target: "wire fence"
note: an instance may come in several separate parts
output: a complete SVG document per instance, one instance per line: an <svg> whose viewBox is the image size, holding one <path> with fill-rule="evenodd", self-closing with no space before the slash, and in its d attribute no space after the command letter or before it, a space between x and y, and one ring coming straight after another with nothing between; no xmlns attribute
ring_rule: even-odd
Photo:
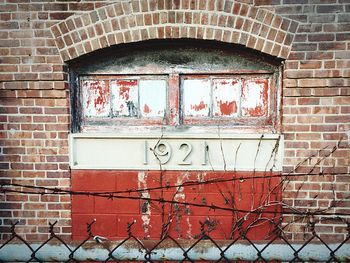
<svg viewBox="0 0 350 263"><path fill-rule="evenodd" d="M311 180L326 176L349 176L348 172L335 172L325 169L316 170L322 161L331 156L337 149L338 145L320 157L304 174L296 171L300 167L312 157L307 158L298 164L292 172L276 174L268 170L260 175L254 173L249 176L243 176L234 171L227 177L190 180L169 184L163 182L165 171L160 172L159 185L148 187L138 187L107 192L75 191L68 188L47 187L15 182L9 179L0 179L0 194L26 195L83 196L110 199L142 201L145 215L151 209L159 208L161 219L160 228L155 235L156 239L144 239L137 230L139 222L131 221L125 225L126 235L115 240L103 237L92 227L96 224L104 223L92 221L86 225L87 234L85 239L78 241L67 240L66 236L58 234L59 222L50 223L47 241L30 241L20 234L20 225L18 221L11 225L7 234L2 235L8 239L0 243L0 262L72 262L143 261L147 262L166 261L194 262L199 261L229 262L238 261L269 262L273 261L296 262L318 261L323 262L350 262L350 215L348 209L342 209L341 203L350 200L348 195L337 197L333 182L328 207L311 206L307 208L290 205L278 197L285 190L293 179L307 177ZM181 239L168 229L173 228L172 220L191 207L206 209L211 212L229 212L232 217L228 238L221 240L214 236L217 225L214 221L206 220L199 222L199 232L187 239ZM252 205L255 197L256 204L241 209L236 202L237 193L230 188L224 192L221 187L243 181L252 186L252 194L257 183L261 181L261 187L268 189L267 193L252 197ZM175 198L186 188L213 184L225 203L195 201ZM291 236L293 229L288 229L293 223L302 225L304 238L300 241ZM321 231L324 221L332 221L333 228L328 235ZM265 228L264 238L254 239L251 233ZM304 188L304 182L294 191L295 197ZM307 201L317 199L318 193ZM329 239L333 236L337 234L337 239Z"/></svg>
<svg viewBox="0 0 350 263"><path fill-rule="evenodd" d="M133 232L134 221L126 225L128 235L125 239L116 241L109 240L92 232L93 221L87 225L87 234L85 239L81 241L68 241L55 233L56 222L49 225L49 238L42 242L28 242L16 232L17 222L11 225L11 237L0 246L0 262L80 262L85 261L94 262L123 261L142 261L146 262L167 261L193 262L198 261L229 262L236 261L269 262L273 261L296 262L318 261L323 262L350 262L350 222L344 222L344 226L347 232L346 236L342 242L335 243L324 239L316 232L316 222L309 223L310 234L307 239L302 242L291 242L283 233L279 225L275 224L275 236L269 240L261 241L253 241L243 232L236 239L223 241L211 238L210 229L205 224L201 222L201 234L197 239L189 240L179 240L169 235L165 236L159 240L140 240Z"/></svg>

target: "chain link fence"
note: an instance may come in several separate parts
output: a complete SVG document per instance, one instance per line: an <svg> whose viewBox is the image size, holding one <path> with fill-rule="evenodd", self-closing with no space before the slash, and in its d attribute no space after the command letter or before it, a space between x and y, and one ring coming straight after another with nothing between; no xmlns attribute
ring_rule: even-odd
<svg viewBox="0 0 350 263"><path fill-rule="evenodd" d="M275 226L275 234L270 240L260 241L251 240L242 231L239 237L232 240L214 240L210 235L210 230L205 224L201 222L201 234L197 239L189 240L179 240L167 234L159 240L141 240L133 234L133 226L135 222L128 223L127 228L128 236L122 240L115 241L96 235L92 231L94 221L87 225L87 237L81 241L69 241L54 232L56 223L50 223L48 240L41 242L28 242L16 232L16 222L11 227L11 235L8 240L2 243L0 247L0 262L80 262L84 261L95 262L120 261L142 261L146 262L165 261L195 262L200 261L228 262L237 261L269 262L273 261L296 262L318 261L323 262L350 262L350 223L344 223L347 234L342 242L335 243L324 239L315 231L315 223L309 223L310 231L306 240L298 242L289 240L277 224Z"/></svg>

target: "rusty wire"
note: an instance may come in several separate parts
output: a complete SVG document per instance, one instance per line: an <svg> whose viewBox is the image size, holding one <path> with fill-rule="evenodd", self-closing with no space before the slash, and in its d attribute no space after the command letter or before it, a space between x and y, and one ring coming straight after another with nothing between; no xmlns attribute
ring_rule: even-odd
<svg viewBox="0 0 350 263"><path fill-rule="evenodd" d="M315 215L348 216L350 215L350 213L338 212L328 212L331 208L335 208L337 203L349 199L349 197L333 201L332 205L326 209L313 209L303 210L291 207L282 202L273 204L269 202L261 202L266 204L250 210L239 209L232 207L227 207L210 204L195 203L191 202L179 201L172 199L165 199L161 196L160 198L143 197L142 193L146 191L177 189L199 185L210 184L214 184L246 180L276 178L281 178L286 179L286 176L290 177L305 176L324 176L325 173L312 174L304 173L292 174L272 174L252 177L250 176L243 176L224 179L219 178L202 181L186 181L181 184L167 185L163 186L162 184L158 187L141 188L137 189L128 189L120 191L101 192L95 191L76 191L68 190L64 188L36 186L23 184L4 182L0 182L0 193L14 193L36 195L69 195L74 196L78 195L83 196L93 196L102 197L110 199L120 199L143 200L151 203L172 204L198 207L207 208L211 210L218 210L257 214L265 213L270 214L302 215L307 216ZM283 208L281 211L266 211L265 207L273 205L277 207L279 206ZM350 173L327 173L327 175L347 175ZM277 188L282 186L281 182L269 192L274 192ZM140 196L131 196L130 193L138 193Z"/></svg>
<svg viewBox="0 0 350 263"><path fill-rule="evenodd" d="M232 171L234 175L230 178L218 178L207 180L198 180L186 181L180 184L163 185L162 180L163 169L160 164L160 186L147 188L127 189L120 191L103 192L79 191L72 191L66 188L34 186L9 182L5 180L0 181L0 193L14 193L36 195L77 195L96 196L111 199L124 199L145 200L148 204L157 203L162 204L162 227L159 240L150 247L145 242L134 235L132 229L135 222L130 222L127 226L128 237L122 240L114 248L107 245L91 232L94 221L87 225L87 237L73 249L68 244L54 232L55 223L50 224L49 231L50 237L39 246L35 248L31 247L30 243L16 233L15 229L18 222L14 223L10 228L11 234L10 238L0 246L0 251L14 240L21 242L32 252L27 261L42 262L37 257L37 253L47 244L54 240L66 247L69 258L68 262L76 262L75 255L79 249L92 239L103 246L108 252L108 257L103 261L118 261L115 252L128 242L134 241L144 253L144 261L153 263L152 256L154 251L165 242L170 240L178 248L182 251L183 261L193 261L189 253L203 240L211 242L212 246L220 251L220 258L216 261L230 261L224 254L240 240L244 240L253 246L256 251L256 261L267 262L262 253L276 240L282 241L294 251L294 261L303 261L299 256L300 252L307 246L315 241L321 242L328 251L330 256L328 262L341 260L336 256L336 252L350 240L350 223L343 216L349 216L349 213L331 211L332 208L336 208L337 203L349 198L338 200L334 199L330 207L326 209L303 209L289 206L281 201L272 202L268 200L270 194L276 191L283 191L283 184L287 185L292 177L335 175L349 175L349 173L316 173L315 168L321 161L330 156L336 150L338 146L332 149L328 154L318 160L308 173L296 173L297 169L311 157L299 163L294 170L288 173L281 173L277 174L267 170L263 176L257 176L236 176L236 171ZM148 191L175 189L177 191L182 188L200 185L225 183L245 180L268 179L281 178L280 182L271 189L269 183L269 194L259 203L258 207L253 207L249 210L237 209L234 203L234 193L230 193L228 197L217 187L223 198L228 200L227 204L232 205L227 207L217 205L179 201L174 199L175 193L172 199L164 199L163 195L158 198L145 197L141 194ZM215 222L205 221L201 223L201 231L198 235L193 237L193 243L186 247L182 246L178 240L169 235L169 228L173 215L169 214L166 220L164 212L164 204L190 206L206 208L210 210L218 210L231 211L233 221L229 245L224 248L210 236L210 232L216 227ZM324 216L326 220L334 220L339 221L347 225L347 236L334 250L315 232L315 216ZM311 233L301 247L295 248L285 235L284 231L291 223L306 219ZM257 226L267 220L271 227L266 246L260 249L247 235L253 226ZM282 215L296 215L294 221L282 223ZM255 214L255 219L247 226L243 227L246 217L251 214ZM262 214L272 214L273 218L263 218ZM274 150L269 158L273 159ZM238 216L238 213L246 213L242 216ZM131 196L132 192L139 196ZM303 187L302 183L297 192ZM268 208L274 207L273 212ZM324 220L320 217L319 221Z"/></svg>

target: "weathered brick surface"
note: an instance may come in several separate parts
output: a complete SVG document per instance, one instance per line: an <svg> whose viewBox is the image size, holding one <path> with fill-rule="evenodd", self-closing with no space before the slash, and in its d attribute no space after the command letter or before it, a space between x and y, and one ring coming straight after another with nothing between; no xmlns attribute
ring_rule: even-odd
<svg viewBox="0 0 350 263"><path fill-rule="evenodd" d="M300 172L313 172L340 173L336 175L308 176L291 179L284 192L284 199L287 204L303 208L327 208L335 203L339 212L350 213L349 205L345 199L349 190L349 176L341 173L349 173L350 86L350 4L347 0L310 1L275 0L207 1L163 1L159 0L121 1L22 1L2 0L0 4L0 121L1 128L0 157L1 181L41 186L70 187L70 175L68 163L68 136L70 118L69 91L66 61L101 48L117 44L160 38L188 38L211 39L243 45L280 58L285 58L284 68L282 110L283 114L282 127L285 138L285 173L295 169ZM58 229L63 234L71 235L70 197L45 196L7 194L1 196L0 233L6 233L11 220L19 219L25 227L21 228L28 239L42 239L47 236L41 226L58 219ZM320 230L326 234L337 233L337 226L327 221L324 228ZM303 238L303 229L296 227L290 230L295 238ZM339 149L329 157L318 163L340 140ZM114 221L113 217L105 223ZM285 220L294 220L292 216Z"/></svg>

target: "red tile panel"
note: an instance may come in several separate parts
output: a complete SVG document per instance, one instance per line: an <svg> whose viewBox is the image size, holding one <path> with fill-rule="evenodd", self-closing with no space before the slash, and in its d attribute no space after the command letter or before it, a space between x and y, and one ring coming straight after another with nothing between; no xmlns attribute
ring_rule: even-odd
<svg viewBox="0 0 350 263"><path fill-rule="evenodd" d="M198 171L194 172L178 171L122 171L100 170L78 170L72 172L72 185L74 190L91 192L92 196L73 196L72 201L73 238L81 238L85 233L86 223L96 218L95 234L107 236L114 239L127 237L126 228L127 224L135 221L133 232L137 237L155 239L159 238L162 225L170 221L169 232L172 236L180 238L194 238L200 234L200 222L211 229L212 237L224 239L237 234L232 228L239 220L244 220L244 225L250 238L257 239L269 238L271 224L268 220L278 220L279 216L280 206L274 204L282 199L279 186L279 177L269 178L269 174L276 177L277 173L253 172L220 172ZM93 196L95 192L116 192L117 197L110 198ZM263 220L259 219L258 215L248 212L259 208L263 208ZM213 181L209 184L200 184L193 187L189 184L204 181ZM159 186L163 186L163 189L149 190ZM137 189L150 189L138 192ZM240 180L231 180L236 177ZM257 231L251 230L256 227ZM165 200L164 204L161 200Z"/></svg>

